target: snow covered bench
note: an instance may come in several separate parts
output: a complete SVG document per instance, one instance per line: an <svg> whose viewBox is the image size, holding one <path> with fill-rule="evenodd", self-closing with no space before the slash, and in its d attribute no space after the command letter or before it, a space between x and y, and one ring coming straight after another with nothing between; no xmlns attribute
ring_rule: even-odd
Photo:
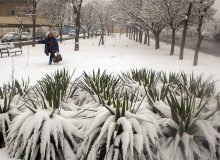
<svg viewBox="0 0 220 160"><path fill-rule="evenodd" d="M6 43L1 43L0 45L0 49L1 59L3 54L7 54L9 56L11 54L15 54L16 56L17 53L21 53L22 55L22 49L15 46L13 45L15 44L10 44L10 45Z"/></svg>

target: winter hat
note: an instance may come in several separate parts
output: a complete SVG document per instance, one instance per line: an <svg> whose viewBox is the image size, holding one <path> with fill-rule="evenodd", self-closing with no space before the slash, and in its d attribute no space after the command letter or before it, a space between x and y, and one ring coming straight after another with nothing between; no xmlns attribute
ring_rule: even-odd
<svg viewBox="0 0 220 160"><path fill-rule="evenodd" d="M53 34L53 32L52 31L48 31L46 35L47 37L49 34Z"/></svg>

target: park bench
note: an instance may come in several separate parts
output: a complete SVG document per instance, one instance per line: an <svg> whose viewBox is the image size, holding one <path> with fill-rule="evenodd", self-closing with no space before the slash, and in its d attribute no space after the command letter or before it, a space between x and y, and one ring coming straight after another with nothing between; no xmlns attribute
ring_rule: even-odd
<svg viewBox="0 0 220 160"><path fill-rule="evenodd" d="M22 55L22 49L18 47L17 47L13 44L12 43L10 44L4 43L0 43L0 49L1 59L3 54L7 54L9 58L10 53L11 54L15 54L16 56L17 53L21 53Z"/></svg>

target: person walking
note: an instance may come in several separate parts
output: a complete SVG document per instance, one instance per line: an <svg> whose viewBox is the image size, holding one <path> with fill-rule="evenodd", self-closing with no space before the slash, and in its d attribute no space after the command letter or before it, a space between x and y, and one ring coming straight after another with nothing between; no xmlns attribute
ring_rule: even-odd
<svg viewBox="0 0 220 160"><path fill-rule="evenodd" d="M53 61L53 58L55 58L55 53L59 52L59 47L57 39L53 36L53 32L49 31L51 32L48 32L47 37L46 36L45 40L42 40L38 42L41 44L45 44L45 53L48 57L49 56L49 65L51 65ZM50 54L50 56L48 55Z"/></svg>

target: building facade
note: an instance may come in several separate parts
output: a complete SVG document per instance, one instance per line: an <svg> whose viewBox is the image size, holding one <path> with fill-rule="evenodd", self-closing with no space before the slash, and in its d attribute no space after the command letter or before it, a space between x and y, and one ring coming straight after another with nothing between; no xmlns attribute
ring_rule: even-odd
<svg viewBox="0 0 220 160"><path fill-rule="evenodd" d="M0 0L0 16L18 16L20 12L21 8L25 7L26 6L27 6L28 1L26 0Z"/></svg>
<svg viewBox="0 0 220 160"><path fill-rule="evenodd" d="M33 0L0 0L0 36L6 33L6 32L15 31L15 32L18 31L19 28L21 28L25 31L29 31L31 30L33 25L32 16L30 16L26 13L29 13L32 8L32 6L31 5ZM42 27L47 27L48 29L48 24L46 20L44 18L37 16L36 21L36 27L39 27L36 29L38 29Z"/></svg>

